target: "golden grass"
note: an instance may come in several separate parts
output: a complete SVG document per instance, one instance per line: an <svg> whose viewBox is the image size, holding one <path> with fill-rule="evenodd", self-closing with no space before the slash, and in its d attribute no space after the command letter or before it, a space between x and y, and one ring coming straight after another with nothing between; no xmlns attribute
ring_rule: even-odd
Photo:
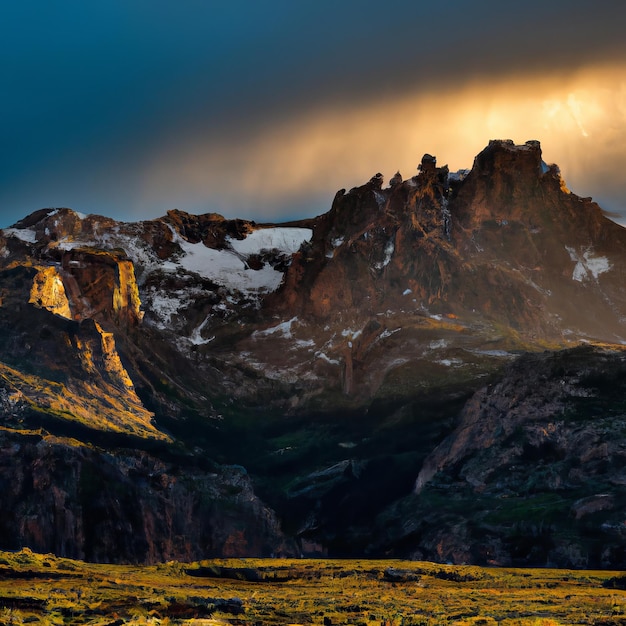
<svg viewBox="0 0 626 626"><path fill-rule="evenodd" d="M66 384L50 380L20 371L0 361L0 383L13 394L14 398L23 402L36 410L43 410L50 415L61 419L77 422L91 428L141 437L169 441L169 436L159 431L152 423L153 414L144 408L133 390L126 390L125 394L120 394L119 389L103 378L98 378L98 384L76 379ZM92 358L84 351L83 358Z"/></svg>
<svg viewBox="0 0 626 626"><path fill-rule="evenodd" d="M0 624L150 624L154 626L185 624L205 626L212 624L266 625L279 624L350 624L367 626L454 625L554 626L567 624L626 625L626 591L603 586L603 582L622 576L615 572L552 570L487 569L470 566L448 566L419 562L351 560L263 560L259 559L215 560L192 564L170 563L145 567L90 564L24 551L0 554Z"/></svg>

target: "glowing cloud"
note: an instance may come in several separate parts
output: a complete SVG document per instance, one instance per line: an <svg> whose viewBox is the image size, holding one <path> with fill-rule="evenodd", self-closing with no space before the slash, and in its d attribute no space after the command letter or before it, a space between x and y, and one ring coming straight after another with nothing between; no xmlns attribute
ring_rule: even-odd
<svg viewBox="0 0 626 626"><path fill-rule="evenodd" d="M440 164L448 163L452 170L471 167L474 156L493 138L510 138L520 143L532 138L541 140L546 161L559 163L570 189L581 195L591 195L602 204L607 197L614 200L609 210L626 212L626 185L622 173L626 167L626 66L589 67L567 75L525 76L503 80L466 83L425 93L418 90L394 97L303 111L272 126L258 129L243 141L209 141L200 132L195 140L165 145L144 173L144 201L148 203L169 198L175 205L177 197L193 197L206 203L207 211L215 208L245 217L246 206L269 219L279 219L286 206L305 195L329 198L317 211L325 212L335 189L361 184L380 170L389 178L398 169L405 177L413 175L424 151L437 155ZM615 197L624 199L618 206Z"/></svg>

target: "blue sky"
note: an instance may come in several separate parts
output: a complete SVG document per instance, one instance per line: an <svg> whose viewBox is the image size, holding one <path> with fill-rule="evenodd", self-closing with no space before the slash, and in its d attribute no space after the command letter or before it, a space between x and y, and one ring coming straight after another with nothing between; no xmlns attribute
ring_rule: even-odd
<svg viewBox="0 0 626 626"><path fill-rule="evenodd" d="M276 0L146 0L20 1L0 7L0 138L0 226L6 226L42 207L63 206L125 220L151 219L174 207L193 213L216 212L263 221L277 221L326 212L337 188L359 185L380 170L387 179L398 169L411 176L425 151L454 168L470 167L474 155L492 138L540 139L546 160L559 163L573 192L595 197L605 209L626 214L626 37L626 3L614 0L506 3L491 1L431 3L391 0L385 3L362 0L299 2Z"/></svg>

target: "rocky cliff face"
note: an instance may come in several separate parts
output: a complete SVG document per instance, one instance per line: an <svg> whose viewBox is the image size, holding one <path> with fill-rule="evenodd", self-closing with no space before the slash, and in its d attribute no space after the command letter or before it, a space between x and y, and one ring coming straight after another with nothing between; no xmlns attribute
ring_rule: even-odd
<svg viewBox="0 0 626 626"><path fill-rule="evenodd" d="M453 173L425 154L414 177L393 176L387 187L379 173L359 188L338 191L328 214L288 224L273 225L172 211L158 220L129 224L65 209L44 209L25 218L0 235L0 390L6 400L0 424L11 461L5 468L15 512L5 534L12 543L96 559L139 560L286 551L291 544L282 532L297 538L299 551L347 556L389 553L459 561L580 563L562 541L573 518L579 551L586 549L580 529L618 523L622 489L610 463L601 490L591 465L556 470L540 433L558 433L564 448L595 459L590 442L602 437L586 421L582 432L562 420L575 404L581 425L590 406L581 404L589 388L577 380L621 368L621 352L587 352L587 366L562 379L547 366L553 358L536 354L594 342L619 345L626 340L626 231L604 217L597 205L568 191L556 166L544 164L538 141L519 145L498 139L478 154L471 170ZM450 513L425 514L433 503L459 501L461 508L490 492L495 475L507 471L520 508L539 506L520 485L535 479L545 495L561 488L541 478L550 466L563 484L579 475L578 485L561 492L574 518L534 517L528 528L505 507L506 522L482 521L475 528L492 528L489 542L481 544L472 524ZM551 524L559 547L527 553L512 538L517 527L529 545ZM604 557L594 548L585 562L617 565L619 549ZM609 393L608 413L619 415L621 399ZM528 462L534 448L549 455L539 465ZM622 441L615 419L602 434ZM82 477L105 491L101 499L86 487ZM252 488L277 511L278 519L253 495ZM117 501L107 485L118 485L123 497ZM32 509L45 521L25 519ZM249 479L231 465L245 465ZM492 498L510 497L498 487ZM622 453L607 447L610 459Z"/></svg>
<svg viewBox="0 0 626 626"><path fill-rule="evenodd" d="M132 261L115 253L76 248L63 253L61 261L61 278L71 297L71 308L74 319L100 319L113 322L117 328L131 329L141 321L143 315Z"/></svg>
<svg viewBox="0 0 626 626"><path fill-rule="evenodd" d="M624 566L624 516L626 512L626 494L623 470L626 446L623 435L626 355L622 349L610 350L586 347L561 352L524 355L509 367L500 381L478 391L465 405L457 428L427 457L418 476L413 495L380 519L396 518L390 525L393 544L410 544L420 558L505 565L554 565L583 568Z"/></svg>
<svg viewBox="0 0 626 626"><path fill-rule="evenodd" d="M299 254L290 268L276 305L324 319L341 315L375 316L386 310L451 314L470 323L476 313L483 322L502 324L530 338L544 337L553 340L584 335L612 340L625 335L620 312L624 304L622 257L625 243L623 229L603 217L600 208L589 199L580 198L566 190L557 167L544 164L539 143L532 140L521 146L505 141L493 141L477 156L472 170L451 176L447 167L437 167L433 156L425 155L418 175L403 182L398 175L386 189L380 176L361 187L337 194L331 211L316 223L311 248ZM606 303L590 316L571 304L583 295Z"/></svg>
<svg viewBox="0 0 626 626"><path fill-rule="evenodd" d="M49 266L45 267L41 267L33 279L29 303L58 315L67 319L72 319L72 313L62 277L54 266Z"/></svg>
<svg viewBox="0 0 626 626"><path fill-rule="evenodd" d="M74 422L92 428L162 440L170 438L155 427L153 412L147 410L135 392L133 381L118 351L114 332L105 330L101 324L93 319L74 321L62 283L54 266L44 270L25 265L7 268L0 273L0 288L5 295L0 310L0 349L2 353L0 388L20 395L24 403L53 419ZM13 427L15 422L5 415L4 423L10 422Z"/></svg>
<svg viewBox="0 0 626 626"><path fill-rule="evenodd" d="M235 557L249 554L270 555L294 555L296 546L284 539L275 515L256 498L244 469L239 467L220 467L205 463L203 467L182 457L164 460L146 452L131 449L103 450L82 444L74 439L59 438L37 432L16 432L3 429L0 433L0 474L3 485L4 512L0 521L1 549L16 549L25 544L39 552L49 552L97 562L131 562L154 563L172 559L191 560L213 556Z"/></svg>

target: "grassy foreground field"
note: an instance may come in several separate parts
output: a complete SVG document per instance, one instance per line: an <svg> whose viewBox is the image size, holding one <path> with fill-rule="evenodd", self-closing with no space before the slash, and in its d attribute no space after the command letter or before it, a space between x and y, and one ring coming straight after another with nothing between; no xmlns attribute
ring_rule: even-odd
<svg viewBox="0 0 626 626"><path fill-rule="evenodd" d="M267 625L276 624L435 625L439 624L530 625L592 624L599 626L626 624L626 579L621 573L592 571L489 569L470 566L447 566L422 562L347 560L214 560L191 564L171 563L145 567L92 564L33 553L26 549L16 553L0 552L0 624L87 624L117 626L127 623L158 626L184 624L207 626L214 624Z"/></svg>

